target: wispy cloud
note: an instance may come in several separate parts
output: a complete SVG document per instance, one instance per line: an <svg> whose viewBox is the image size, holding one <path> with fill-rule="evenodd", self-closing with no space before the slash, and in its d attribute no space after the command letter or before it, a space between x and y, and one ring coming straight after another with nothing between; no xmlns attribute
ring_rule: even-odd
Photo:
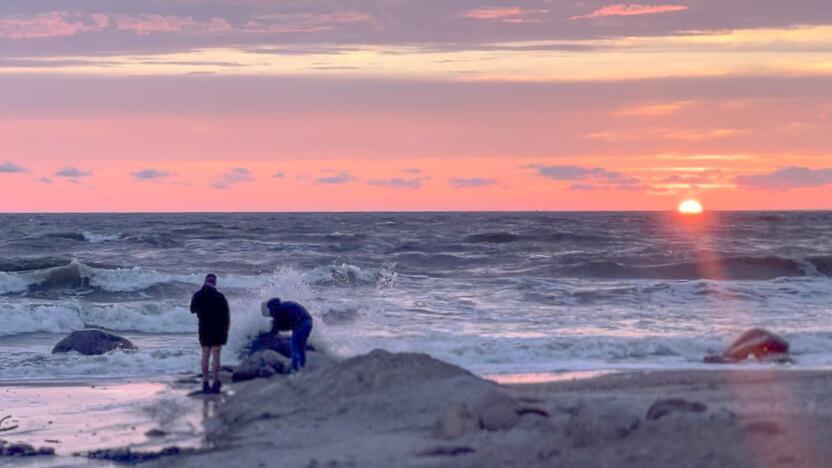
<svg viewBox="0 0 832 468"><path fill-rule="evenodd" d="M657 103L643 104L618 108L612 112L612 115L620 117L661 117L677 113L683 110L688 109L696 104L692 101L675 101L673 102Z"/></svg>
<svg viewBox="0 0 832 468"><path fill-rule="evenodd" d="M142 180L152 180L165 178L174 175L170 172L157 170L152 168L148 168L140 171L134 172L131 174L134 178Z"/></svg>
<svg viewBox="0 0 832 468"><path fill-rule="evenodd" d="M451 185L456 188L476 188L492 186L498 183L498 180L495 178L488 178L474 177L472 178L454 178L450 179Z"/></svg>
<svg viewBox="0 0 832 468"><path fill-rule="evenodd" d="M346 172L342 172L335 175L323 177L316 179L318 183L338 185L339 184L345 184L353 182L357 180L357 178L351 174Z"/></svg>
<svg viewBox="0 0 832 468"><path fill-rule="evenodd" d="M778 169L772 172L760 174L746 175L740 175L735 177L734 181L739 187L769 190L785 190L799 188L818 187L832 184L832 168L810 169L812 168L791 166Z"/></svg>
<svg viewBox="0 0 832 468"><path fill-rule="evenodd" d="M571 185L574 190L591 190L603 188L627 191L635 191L647 188L640 179L617 172L611 171L598 167L586 167L570 165L555 165L549 166L537 164L533 164L524 167L534 169L541 176L557 181L591 181L592 184L583 183Z"/></svg>
<svg viewBox="0 0 832 468"><path fill-rule="evenodd" d="M6 174L27 173L28 169L15 163L8 161L4 161L0 166L0 174Z"/></svg>
<svg viewBox="0 0 832 468"><path fill-rule="evenodd" d="M81 170L75 167L70 166L65 168L61 169L54 174L55 176L77 181L79 179L92 176L94 172L90 171Z"/></svg>
<svg viewBox="0 0 832 468"><path fill-rule="evenodd" d="M275 173L274 173L272 177L275 178L285 178L285 176L284 172L280 171Z"/></svg>
<svg viewBox="0 0 832 468"><path fill-rule="evenodd" d="M233 168L218 176L211 185L214 189L228 189L232 186L237 184L249 182L254 180L253 176L250 170L246 168Z"/></svg>
<svg viewBox="0 0 832 468"><path fill-rule="evenodd" d="M370 185L386 187L397 189L420 189L424 181L430 180L429 177L406 178L394 177L395 178L383 179L373 179L366 181Z"/></svg>
<svg viewBox="0 0 832 468"><path fill-rule="evenodd" d="M630 16L656 14L688 10L688 7L683 5L654 5L632 4L612 4L596 10L589 14L571 17L573 20L603 17L618 16Z"/></svg>
<svg viewBox="0 0 832 468"><path fill-rule="evenodd" d="M508 23L529 23L540 22L540 18L535 18L535 16L548 13L548 10L540 9L526 9L518 7L485 7L465 11L459 14L460 17L479 20L496 21Z"/></svg>
<svg viewBox="0 0 832 468"><path fill-rule="evenodd" d="M53 11L30 16L18 15L0 17L0 38L9 39L40 39L44 38L72 36L83 32L101 30L107 26L107 22L102 15L85 15L62 11Z"/></svg>
<svg viewBox="0 0 832 468"><path fill-rule="evenodd" d="M365 13L344 11L328 13L312 13L308 12L292 13L282 13L260 14L250 19L245 25L242 30L247 33L284 33L312 33L336 30L341 25L370 22L374 20L372 16Z"/></svg>
<svg viewBox="0 0 832 468"><path fill-rule="evenodd" d="M182 32L215 33L228 32L234 29L225 19L219 18L215 18L205 21L196 20L190 16L172 16L149 14L144 14L136 16L119 15L115 17L116 28L119 30L130 31L143 35L158 32Z"/></svg>

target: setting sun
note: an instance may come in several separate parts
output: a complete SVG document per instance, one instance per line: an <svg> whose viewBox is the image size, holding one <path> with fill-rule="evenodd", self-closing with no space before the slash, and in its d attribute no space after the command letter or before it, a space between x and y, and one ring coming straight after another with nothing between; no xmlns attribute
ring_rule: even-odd
<svg viewBox="0 0 832 468"><path fill-rule="evenodd" d="M686 200L679 204L678 211L683 214L698 214L702 213L704 209L700 202L696 200Z"/></svg>

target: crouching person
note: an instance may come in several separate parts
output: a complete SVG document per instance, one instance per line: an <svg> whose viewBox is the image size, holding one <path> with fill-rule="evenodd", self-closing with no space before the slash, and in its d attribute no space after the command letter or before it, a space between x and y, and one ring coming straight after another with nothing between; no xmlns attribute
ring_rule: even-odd
<svg viewBox="0 0 832 468"><path fill-rule="evenodd" d="M272 298L262 304L261 309L263 316L272 318L272 333L278 337L280 331L291 331L291 362L293 371L297 371L301 368L305 367L307 342L313 327L313 319L307 310L300 304L289 301L282 301L278 298Z"/></svg>

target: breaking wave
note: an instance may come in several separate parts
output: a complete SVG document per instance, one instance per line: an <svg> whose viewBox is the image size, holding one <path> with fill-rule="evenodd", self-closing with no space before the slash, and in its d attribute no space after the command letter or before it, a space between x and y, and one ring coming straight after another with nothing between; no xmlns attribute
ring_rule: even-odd
<svg viewBox="0 0 832 468"><path fill-rule="evenodd" d="M709 259L698 262L685 262L661 265L627 265L616 262L597 260L572 266L556 267L554 273L559 275L603 279L645 279L690 280L708 279L713 280L769 280L788 277L832 277L832 257L820 256L798 259L770 256L768 257L733 257Z"/></svg>

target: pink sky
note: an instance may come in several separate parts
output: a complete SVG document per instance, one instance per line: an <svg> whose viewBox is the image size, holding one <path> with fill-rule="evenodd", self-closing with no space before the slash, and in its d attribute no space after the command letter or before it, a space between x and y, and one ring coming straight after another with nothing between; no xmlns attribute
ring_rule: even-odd
<svg viewBox="0 0 832 468"><path fill-rule="evenodd" d="M575 210L673 209L684 198L697 197L709 209L832 209L832 60L832 14L821 0L736 2L696 1L623 3L588 1L561 2L525 0L496 4L465 0L428 8L415 0L384 6L368 0L340 10L318 0L265 6L258 1L172 0L126 9L121 2L100 2L95 9L68 8L64 2L7 2L0 6L0 137L0 211Z"/></svg>

